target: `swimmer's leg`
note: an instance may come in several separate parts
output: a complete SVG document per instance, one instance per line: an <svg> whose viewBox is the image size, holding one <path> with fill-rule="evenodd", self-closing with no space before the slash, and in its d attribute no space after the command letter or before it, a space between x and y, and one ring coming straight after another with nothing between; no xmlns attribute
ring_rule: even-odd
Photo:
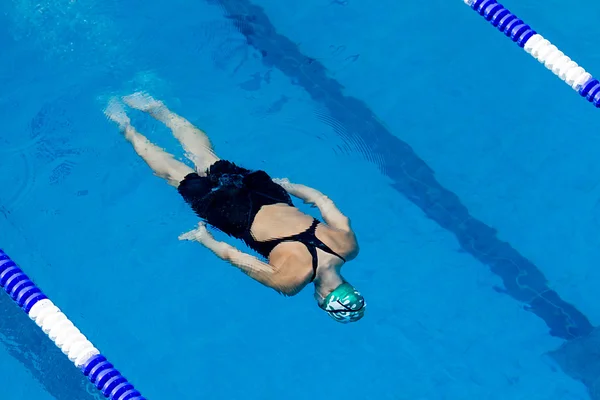
<svg viewBox="0 0 600 400"><path fill-rule="evenodd" d="M211 143L206 133L196 127L184 118L172 112L160 101L156 100L147 94L138 92L123 98L124 102L131 107L148 113L156 119L162 122L172 130L173 134L181 143L186 153L186 157L195 164L197 172L201 176L205 174L209 167L220 159L215 154Z"/></svg>
<svg viewBox="0 0 600 400"><path fill-rule="evenodd" d="M129 118L126 114L122 105L117 101L112 99L105 110L105 115L111 120L117 124L127 140L131 143L137 153L150 167L154 171L156 175L166 180L171 186L178 187L183 178L194 171L190 167L174 159L173 156L152 143L132 126Z"/></svg>

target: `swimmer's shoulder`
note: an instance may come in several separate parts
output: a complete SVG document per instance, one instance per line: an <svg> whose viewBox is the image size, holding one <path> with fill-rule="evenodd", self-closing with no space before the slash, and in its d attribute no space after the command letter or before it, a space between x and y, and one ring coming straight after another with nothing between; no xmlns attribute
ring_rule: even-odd
<svg viewBox="0 0 600 400"><path fill-rule="evenodd" d="M302 243L296 242L282 242L271 253L269 257L269 262L274 268L275 272L273 278L275 289L286 296L292 296L300 292L306 286L310 283L313 274L312 265L312 258Z"/></svg>
<svg viewBox="0 0 600 400"><path fill-rule="evenodd" d="M336 229L321 222L317 228L317 236L333 250L341 256L347 261L354 259L358 254L360 249L356 235L352 229L346 230L342 230Z"/></svg>

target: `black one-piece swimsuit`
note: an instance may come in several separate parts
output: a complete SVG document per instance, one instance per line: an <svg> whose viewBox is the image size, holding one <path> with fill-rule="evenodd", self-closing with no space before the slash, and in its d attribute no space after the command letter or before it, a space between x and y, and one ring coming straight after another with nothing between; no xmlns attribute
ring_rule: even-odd
<svg viewBox="0 0 600 400"><path fill-rule="evenodd" d="M313 276L311 281L315 279L318 263L317 248L345 260L315 236L315 231L319 222L316 218L308 229L300 233L282 238L277 238L266 241L256 241L250 231L255 217L262 206L282 203L293 207L291 198L285 189L273 182L267 173L261 170L253 171L240 167L229 161L219 160L209 167L206 176L202 177L195 173L188 174L179 184L178 191L199 217L216 228L229 235L242 240L258 253L267 258L274 247L283 242L296 241L304 244L312 256Z"/></svg>

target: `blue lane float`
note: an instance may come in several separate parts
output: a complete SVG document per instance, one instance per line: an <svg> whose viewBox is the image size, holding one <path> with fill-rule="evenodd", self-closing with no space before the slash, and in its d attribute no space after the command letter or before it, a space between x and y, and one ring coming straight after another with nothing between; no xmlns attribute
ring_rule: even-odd
<svg viewBox="0 0 600 400"><path fill-rule="evenodd" d="M495 0L462 0L469 6L535 58L595 106L600 108L600 82L546 39L531 28L515 15Z"/></svg>
<svg viewBox="0 0 600 400"><path fill-rule="evenodd" d="M106 397L112 400L146 400L127 380L94 346L66 316L44 294L4 251L0 249L0 285L6 292L62 351Z"/></svg>

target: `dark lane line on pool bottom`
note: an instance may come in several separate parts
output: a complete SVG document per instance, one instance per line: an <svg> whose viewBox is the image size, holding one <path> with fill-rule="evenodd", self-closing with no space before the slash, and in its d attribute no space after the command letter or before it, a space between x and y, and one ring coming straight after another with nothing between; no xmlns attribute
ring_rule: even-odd
<svg viewBox="0 0 600 400"><path fill-rule="evenodd" d="M409 145L393 135L380 123L366 104L360 100L344 94L342 85L328 75L326 67L319 61L302 54L297 45L284 35L279 34L262 8L246 0L205 0L211 4L218 5L223 9L225 16L246 39L248 44L260 52L265 66L278 69L308 93L314 101L327 109L330 117L336 121L337 133L368 148L383 174L392 179L394 188L417 206L432 220L455 235L463 250L488 266L492 272L502 279L505 288L493 288L499 292L504 293L524 304L524 309L540 317L549 328L550 335L565 339L568 343L550 354L570 376L584 382L595 399L600 395L594 391L595 381L600 374L600 359L594 361L582 356L581 349L598 344L599 336L586 316L548 287L547 281L540 269L510 245L498 238L496 230L471 216L456 194L442 186L436 179L434 172L413 150ZM598 366L591 369L590 362Z"/></svg>

